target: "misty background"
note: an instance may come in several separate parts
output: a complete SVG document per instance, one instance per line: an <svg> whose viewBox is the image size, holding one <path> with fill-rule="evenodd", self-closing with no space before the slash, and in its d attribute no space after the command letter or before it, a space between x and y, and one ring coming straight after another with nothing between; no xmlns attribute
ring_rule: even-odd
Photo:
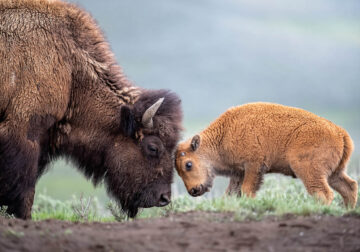
<svg viewBox="0 0 360 252"><path fill-rule="evenodd" d="M151 89L171 89L181 97L183 106L185 131L184 138L189 137L204 128L229 107L255 101L265 101L300 107L324 117L345 128L353 138L356 147L349 169L359 177L360 169L360 119L360 0L319 0L315 1L299 0L258 0L155 0L151 1L141 0L76 0L72 1L91 13L102 29L112 48L118 62L128 77L135 85ZM39 180L36 194L45 192L54 198L67 199L73 194L83 194L96 195L102 199L106 198L103 188L94 190L90 182L86 181L71 165L61 160L54 163L48 173ZM224 192L227 180L219 179L211 195L220 195ZM175 196L185 192L183 183L177 177L174 187Z"/></svg>

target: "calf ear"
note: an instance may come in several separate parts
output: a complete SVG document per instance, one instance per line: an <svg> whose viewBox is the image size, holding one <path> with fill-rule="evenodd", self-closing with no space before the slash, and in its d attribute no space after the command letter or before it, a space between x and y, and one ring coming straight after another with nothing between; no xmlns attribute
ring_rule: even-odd
<svg viewBox="0 0 360 252"><path fill-rule="evenodd" d="M136 125L136 123L134 113L128 106L125 105L121 107L121 113L120 120L121 118L120 125L121 129L124 135L131 137L135 137Z"/></svg>
<svg viewBox="0 0 360 252"><path fill-rule="evenodd" d="M200 137L199 135L195 135L192 140L191 143L191 147L193 151L196 151L200 145Z"/></svg>

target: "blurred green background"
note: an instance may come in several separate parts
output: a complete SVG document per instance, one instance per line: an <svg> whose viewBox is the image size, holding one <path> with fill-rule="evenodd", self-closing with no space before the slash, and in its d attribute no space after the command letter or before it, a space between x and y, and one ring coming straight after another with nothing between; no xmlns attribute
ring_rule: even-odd
<svg viewBox="0 0 360 252"><path fill-rule="evenodd" d="M350 133L356 146L360 146L360 0L319 0L315 1L297 0L254 1L250 0L157 0L153 1L137 0L106 1L90 0L72 0L93 15L109 41L119 63L123 68L126 75L137 85L151 89L166 88L177 92L183 101L185 133L184 138L188 137L204 128L229 107L249 102L266 101L304 108L328 119L344 127ZM107 197L103 187L96 189L70 164L61 159L52 163L47 173L38 181L37 194L45 193L56 199L70 199L72 195L93 195L98 197L100 202L107 202ZM353 177L360 178L360 150L356 147L349 169ZM221 195L225 190L227 178L216 179L215 187L208 197ZM185 193L183 184L176 175L173 191L174 196Z"/></svg>

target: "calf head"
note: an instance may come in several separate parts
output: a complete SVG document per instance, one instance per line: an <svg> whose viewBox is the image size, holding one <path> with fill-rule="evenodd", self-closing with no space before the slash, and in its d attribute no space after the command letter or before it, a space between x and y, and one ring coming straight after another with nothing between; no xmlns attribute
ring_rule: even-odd
<svg viewBox="0 0 360 252"><path fill-rule="evenodd" d="M140 206L144 208L156 206L164 206L170 203L171 193L171 185L173 178L175 148L180 136L182 115L180 104L180 99L174 94L167 91L144 91L134 105L130 106L124 105L121 109L121 132L120 137L115 138L115 143L108 153L107 162L109 162L106 176L106 180L109 192L119 201L124 211L126 211L130 217L134 217L137 213Z"/></svg>
<svg viewBox="0 0 360 252"><path fill-rule="evenodd" d="M176 169L179 175L182 179L190 195L195 196L193 197L200 196L209 191L212 186L213 176L212 168L205 155L204 154L204 148L200 148L200 136L196 134L192 139L180 144L179 145L176 152Z"/></svg>

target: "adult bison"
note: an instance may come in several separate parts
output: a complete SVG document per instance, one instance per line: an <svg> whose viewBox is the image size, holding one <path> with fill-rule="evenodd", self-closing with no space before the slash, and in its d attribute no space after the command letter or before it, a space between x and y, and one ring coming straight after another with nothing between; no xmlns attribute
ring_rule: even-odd
<svg viewBox="0 0 360 252"><path fill-rule="evenodd" d="M173 167L172 155L180 134L182 115L179 97L170 92L162 90L147 90L134 86L125 78L100 30L90 15L73 5L59 1L41 0L2 0L0 4L0 205L7 205L9 212L20 218L30 218L36 183L50 161L59 156L68 156L95 185L104 181L110 194L120 203L123 209L131 218L136 215L139 207L164 206L170 202Z"/></svg>

